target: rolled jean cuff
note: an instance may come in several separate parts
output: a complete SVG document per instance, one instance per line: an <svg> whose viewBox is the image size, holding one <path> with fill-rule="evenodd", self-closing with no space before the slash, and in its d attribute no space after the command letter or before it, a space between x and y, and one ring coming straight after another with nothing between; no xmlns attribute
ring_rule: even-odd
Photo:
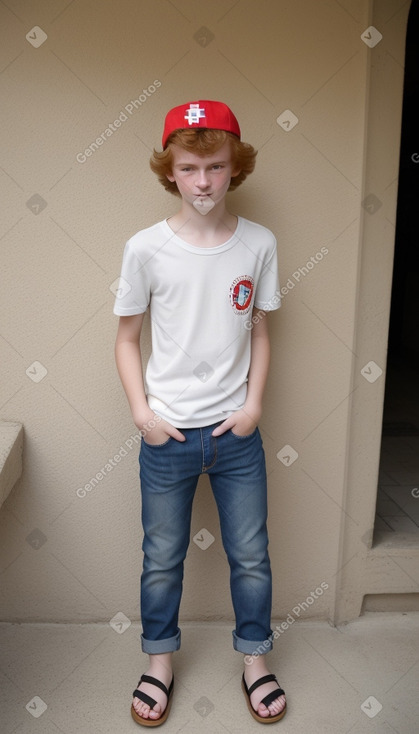
<svg viewBox="0 0 419 734"><path fill-rule="evenodd" d="M262 641L256 641L246 640L238 637L234 630L233 633L233 648L237 651L250 656L257 656L265 654L271 651L273 647L272 638L272 633Z"/></svg>
<svg viewBox="0 0 419 734"><path fill-rule="evenodd" d="M142 651L147 654L162 654L176 651L180 649L181 641L181 631L178 630L177 634L172 637L160 640L146 640L142 634L141 639Z"/></svg>

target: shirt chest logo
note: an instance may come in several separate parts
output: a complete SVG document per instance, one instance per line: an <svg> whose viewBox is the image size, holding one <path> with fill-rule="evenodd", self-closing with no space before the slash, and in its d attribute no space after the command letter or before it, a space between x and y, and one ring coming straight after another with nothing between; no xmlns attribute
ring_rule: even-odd
<svg viewBox="0 0 419 734"><path fill-rule="evenodd" d="M254 281L252 277L247 275L243 275L236 278L231 285L230 290L230 302L236 313L245 314L249 311L253 296L254 288Z"/></svg>

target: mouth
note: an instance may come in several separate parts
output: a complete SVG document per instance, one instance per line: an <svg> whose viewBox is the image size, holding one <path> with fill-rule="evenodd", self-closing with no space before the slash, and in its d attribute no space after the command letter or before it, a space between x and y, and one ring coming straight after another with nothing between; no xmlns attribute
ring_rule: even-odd
<svg viewBox="0 0 419 734"><path fill-rule="evenodd" d="M193 203L194 208L202 214L206 214L215 206L215 202L211 198L210 194L199 194L195 196Z"/></svg>

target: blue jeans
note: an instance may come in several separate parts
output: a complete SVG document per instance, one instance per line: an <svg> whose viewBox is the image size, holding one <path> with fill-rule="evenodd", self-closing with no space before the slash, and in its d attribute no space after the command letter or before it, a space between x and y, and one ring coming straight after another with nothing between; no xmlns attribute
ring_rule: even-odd
<svg viewBox="0 0 419 734"><path fill-rule="evenodd" d="M184 560L189 546L192 505L198 479L201 474L208 474L218 509L222 540L230 568L230 585L236 625L233 635L233 649L246 654L269 652L272 646L270 621L272 589L272 578L268 552L267 517L267 492L265 460L261 437L258 429L248 436L238 437L229 430L217 438L210 435L218 423L204 428L180 429L185 437L185 442L180 442L170 437L162 445L149 445L143 439L140 451L140 473L142 500L143 548L144 555L141 582L142 651L149 654L172 652L180 648L180 630L178 626L178 616L182 592Z"/></svg>

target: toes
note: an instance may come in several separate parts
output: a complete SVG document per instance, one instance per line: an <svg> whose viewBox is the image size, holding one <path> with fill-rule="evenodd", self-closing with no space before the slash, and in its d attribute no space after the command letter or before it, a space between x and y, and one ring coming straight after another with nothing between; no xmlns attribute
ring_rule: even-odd
<svg viewBox="0 0 419 734"><path fill-rule="evenodd" d="M257 713L262 717L265 718L269 716L273 716L277 715L282 712L285 707L286 703L285 696L280 696L271 703L268 708L262 703L259 704Z"/></svg>
<svg viewBox="0 0 419 734"><path fill-rule="evenodd" d="M149 710L149 718L154 719L156 719L160 717L161 715L161 708L160 704L157 703L155 707L154 708Z"/></svg>
<svg viewBox="0 0 419 734"><path fill-rule="evenodd" d="M269 712L270 710L271 715L276 715L282 712L285 707L286 703L286 701L285 696L280 696L272 702L269 707Z"/></svg>
<svg viewBox="0 0 419 734"><path fill-rule="evenodd" d="M140 699L136 698L134 698L133 702L133 706L137 714L141 716L143 718L148 718L148 717L150 710L149 706L141 701Z"/></svg>
<svg viewBox="0 0 419 734"><path fill-rule="evenodd" d="M135 710L138 715L145 719L158 719L161 715L161 706L157 703L154 709L150 709L150 707L139 699L134 697L133 704Z"/></svg>

